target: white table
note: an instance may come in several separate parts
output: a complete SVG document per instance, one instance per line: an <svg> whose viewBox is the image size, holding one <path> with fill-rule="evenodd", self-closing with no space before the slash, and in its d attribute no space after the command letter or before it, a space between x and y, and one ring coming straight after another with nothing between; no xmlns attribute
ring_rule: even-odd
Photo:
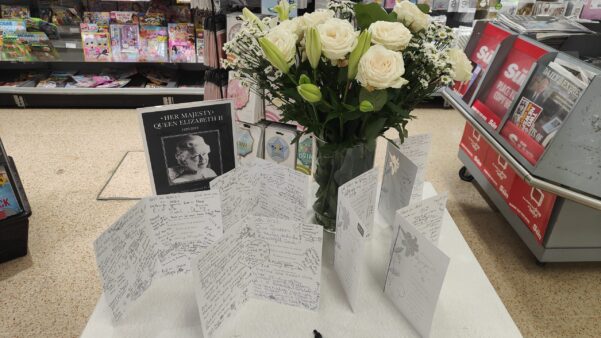
<svg viewBox="0 0 601 338"><path fill-rule="evenodd" d="M391 230L378 216L374 230L374 234L367 248L367 268L362 281L363 292L360 298L360 305L356 313L352 312L333 268L333 235L327 233L324 238L320 311L314 312L264 301L250 300L236 316L227 321L219 337L302 337L313 338L312 329L320 331L324 338L418 337L417 333L382 292L387 263ZM445 212L439 246L451 259L438 304L431 333L431 337L521 337L520 333L449 214ZM202 337L191 275L159 279L129 310L122 322L114 325L111 312L102 296L99 301L81 337ZM433 196L436 190L427 182L424 188L425 197Z"/></svg>

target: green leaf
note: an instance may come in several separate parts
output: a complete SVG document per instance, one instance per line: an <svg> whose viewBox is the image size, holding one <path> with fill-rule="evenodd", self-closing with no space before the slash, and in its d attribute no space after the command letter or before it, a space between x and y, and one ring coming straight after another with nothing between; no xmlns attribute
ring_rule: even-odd
<svg viewBox="0 0 601 338"><path fill-rule="evenodd" d="M342 103L342 105L345 109L349 111L353 111L357 109L357 107L356 106L345 103Z"/></svg>
<svg viewBox="0 0 601 338"><path fill-rule="evenodd" d="M381 110L386 103L388 98L388 94L386 90L381 90L369 91L362 87L359 94L359 101L363 101L366 100L370 102L373 106L375 111Z"/></svg>
<svg viewBox="0 0 601 338"><path fill-rule="evenodd" d="M324 123L326 123L332 120L336 119L340 117L340 114L336 111L330 111L328 114Z"/></svg>
<svg viewBox="0 0 601 338"><path fill-rule="evenodd" d="M430 6L426 4L418 4L416 5L423 13L428 14L430 13Z"/></svg>
<svg viewBox="0 0 601 338"><path fill-rule="evenodd" d="M392 22L396 21L396 13L387 13L385 9L381 5L376 3L364 4L359 3L354 6L357 24L361 30L367 29L373 23L377 21L385 21Z"/></svg>
<svg viewBox="0 0 601 338"><path fill-rule="evenodd" d="M342 116L343 121L345 122L357 119L363 116L365 114L357 110L353 110L355 111L351 111L343 113Z"/></svg>
<svg viewBox="0 0 601 338"><path fill-rule="evenodd" d="M385 118L378 118L368 123L365 127L365 132L364 134L367 141L374 140L379 135L385 124L387 119Z"/></svg>
<svg viewBox="0 0 601 338"><path fill-rule="evenodd" d="M401 117L406 118L411 118L410 113L410 111L402 109L397 105L391 102L388 102L386 105L391 111L397 114Z"/></svg>

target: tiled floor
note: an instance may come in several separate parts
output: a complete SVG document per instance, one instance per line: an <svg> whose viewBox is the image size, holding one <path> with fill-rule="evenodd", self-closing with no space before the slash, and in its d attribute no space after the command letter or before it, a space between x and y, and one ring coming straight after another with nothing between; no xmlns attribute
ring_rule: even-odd
<svg viewBox="0 0 601 338"><path fill-rule="evenodd" d="M0 110L0 135L9 153L15 158L34 213L30 220L30 256L0 265L0 337L55 337L76 336L80 334L100 295L100 288L91 243L102 231L129 208L136 201L97 201L96 197L116 166L127 151L143 150L135 110ZM463 120L454 110L423 109L416 112L418 119L409 125L413 134L428 132L433 134L433 147L426 176L439 192L449 191L448 209L524 336L533 337L601 337L601 264L548 264L543 268L536 265L534 258L503 218L487 204L473 185L459 180L457 173L461 165L457 158L458 143L463 129ZM380 147L380 162L384 150Z"/></svg>

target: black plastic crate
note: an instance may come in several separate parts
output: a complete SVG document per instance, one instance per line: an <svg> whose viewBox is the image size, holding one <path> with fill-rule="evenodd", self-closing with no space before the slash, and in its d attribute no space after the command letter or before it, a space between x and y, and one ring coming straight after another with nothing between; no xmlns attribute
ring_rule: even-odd
<svg viewBox="0 0 601 338"><path fill-rule="evenodd" d="M4 262L27 255L28 247L28 236L29 218L31 214L31 209L16 168L12 158L4 154L0 154L0 159L4 158L7 162L0 163L6 167L9 179L15 191L17 199L23 210L20 214L11 216L1 221L0 222L0 263ZM1 141L0 142L0 153L3 152Z"/></svg>

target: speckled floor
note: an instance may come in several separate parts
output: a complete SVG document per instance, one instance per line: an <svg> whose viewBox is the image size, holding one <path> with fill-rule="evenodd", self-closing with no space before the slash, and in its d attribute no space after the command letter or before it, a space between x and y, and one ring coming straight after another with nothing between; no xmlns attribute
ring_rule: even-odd
<svg viewBox="0 0 601 338"><path fill-rule="evenodd" d="M136 201L97 201L96 197L119 162L127 152L143 150L135 111L131 110L0 110L0 135L10 155L14 157L33 209L30 226L29 256L0 265L0 337L64 337L79 336L93 310L101 291L92 249L92 242L102 231L129 208ZM412 133L433 133L433 147L426 176L439 192L449 191L448 208L490 280L523 334L528 337L601 337L601 264L548 264L543 268L536 265L533 256L502 217L487 204L473 185L459 180L457 173L461 165L456 155L464 121L454 110L423 109L416 112L418 119L409 125ZM133 184L131 190L148 188ZM379 161L384 153L380 146Z"/></svg>

